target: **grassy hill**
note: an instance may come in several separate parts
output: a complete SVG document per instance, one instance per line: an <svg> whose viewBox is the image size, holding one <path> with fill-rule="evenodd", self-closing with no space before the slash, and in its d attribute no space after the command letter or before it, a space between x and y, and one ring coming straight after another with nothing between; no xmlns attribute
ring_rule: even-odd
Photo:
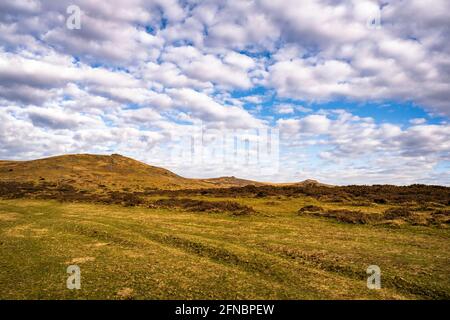
<svg viewBox="0 0 450 320"><path fill-rule="evenodd" d="M164 169L150 166L123 156L69 155L31 161L0 161L0 299L450 299L450 187L411 185L339 186L329 187L312 180L291 184L262 184L233 177L210 179L186 179ZM79 291L66 289L67 266L77 264L82 269L82 287ZM366 270L369 265L377 265L382 269L381 290L369 290L366 285L367 275Z"/></svg>
<svg viewBox="0 0 450 320"><path fill-rule="evenodd" d="M250 180L242 179L233 176L229 177L224 177L205 179L200 180L207 183L210 185L222 188L225 187L240 187L244 186L251 185L259 186L268 185L267 183L263 183Z"/></svg>
<svg viewBox="0 0 450 320"><path fill-rule="evenodd" d="M29 161L0 161L0 181L14 181L39 183L43 182L67 184L79 189L83 189L91 191L101 188L106 188L110 190L143 191L149 189L187 189L210 188L240 186L253 184L260 185L260 183L231 177L208 179L190 179L179 176L168 170L146 164L118 154L108 155L77 154L75 155L65 155Z"/></svg>

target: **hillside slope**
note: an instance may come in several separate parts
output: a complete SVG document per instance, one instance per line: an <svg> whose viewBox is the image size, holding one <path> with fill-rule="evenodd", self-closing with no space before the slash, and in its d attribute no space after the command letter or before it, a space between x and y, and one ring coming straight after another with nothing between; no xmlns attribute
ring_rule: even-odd
<svg viewBox="0 0 450 320"><path fill-rule="evenodd" d="M44 182L68 184L80 189L94 190L100 188L106 188L110 190L144 191L150 189L185 189L210 188L240 186L259 183L251 181L234 178L198 179L190 179L179 176L168 170L162 168L151 166L133 159L116 154L108 155L78 154L74 155L65 155L29 161L0 161L0 181L37 182Z"/></svg>
<svg viewBox="0 0 450 320"><path fill-rule="evenodd" d="M275 185L282 186L301 186L299 187L305 186L303 187L312 186L316 186L333 187L333 185L327 184L322 183L316 180L310 179L306 179L306 180L298 182L288 183L280 183Z"/></svg>
<svg viewBox="0 0 450 320"><path fill-rule="evenodd" d="M211 186L222 187L220 188L227 187L238 187L250 185L260 186L264 185L268 185L268 183L257 182L255 181L237 178L233 176L229 177L222 177L216 178L202 179L201 181L205 182L211 185Z"/></svg>

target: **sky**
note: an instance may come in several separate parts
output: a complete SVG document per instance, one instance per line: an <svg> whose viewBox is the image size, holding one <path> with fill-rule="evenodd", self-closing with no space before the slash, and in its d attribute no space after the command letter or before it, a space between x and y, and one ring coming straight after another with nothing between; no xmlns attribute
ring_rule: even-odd
<svg viewBox="0 0 450 320"><path fill-rule="evenodd" d="M186 177L200 178L234 176L262 181L289 182L313 179L332 184L410 184L417 183L450 185L450 0L369 1L305 0L191 0L120 0L100 1L2 0L0 4L0 159L24 160L69 153L122 154L153 165L164 167Z"/></svg>

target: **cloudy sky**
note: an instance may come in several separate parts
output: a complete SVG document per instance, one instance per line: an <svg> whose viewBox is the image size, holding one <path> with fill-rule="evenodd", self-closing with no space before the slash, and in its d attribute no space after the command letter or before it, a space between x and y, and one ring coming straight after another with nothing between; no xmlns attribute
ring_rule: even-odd
<svg viewBox="0 0 450 320"><path fill-rule="evenodd" d="M333 184L421 183L450 185L450 0L371 1L303 0L185 0L117 0L101 1L1 0L0 5L0 159L29 159L66 153L123 154L189 177L235 176L268 181L297 181L310 178ZM81 8L80 29L76 24L76 11L67 11L72 4Z"/></svg>

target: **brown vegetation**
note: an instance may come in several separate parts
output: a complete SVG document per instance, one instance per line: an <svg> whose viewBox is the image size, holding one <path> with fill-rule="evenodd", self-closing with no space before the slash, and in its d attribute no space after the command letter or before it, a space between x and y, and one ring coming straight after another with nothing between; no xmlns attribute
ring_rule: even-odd
<svg viewBox="0 0 450 320"><path fill-rule="evenodd" d="M423 204L429 202L433 202L444 205L448 205L450 197L450 188L442 186L421 185L416 184L408 186L378 185L369 186L361 185L342 186L330 187L318 185L298 186L272 186L274 185L234 187L218 189L214 188L202 189L178 190L154 190L148 193L161 195L174 196L199 195L221 197L251 197L256 198L276 196L296 197L305 196L309 196L324 202L336 203L363 204Z"/></svg>
<svg viewBox="0 0 450 320"><path fill-rule="evenodd" d="M197 200L185 198L180 199L178 198L170 198L166 199L160 199L153 202L148 207L155 208L180 208L188 211L199 212L228 212L234 215L245 215L255 212L251 207L243 205L233 201L211 201Z"/></svg>
<svg viewBox="0 0 450 320"><path fill-rule="evenodd" d="M356 224L368 224L379 223L393 225L397 225L407 223L413 225L424 225L422 226L436 225L440 226L450 224L450 210L435 210L431 212L421 212L411 211L416 208L400 207L393 207L385 210L383 214L349 210L343 209L334 209L332 210L313 205L308 205L298 209L298 214L309 214L315 216L331 218L341 222Z"/></svg>
<svg viewBox="0 0 450 320"><path fill-rule="evenodd" d="M180 208L188 211L203 212L228 212L234 215L246 215L255 211L250 207L242 205L233 201L213 201L197 200L186 198L177 198L161 199L154 201L149 201L144 199L145 192L130 192L108 191L101 193L93 193L86 190L78 190L72 186L64 184L58 185L53 183L43 182L34 184L29 182L22 183L16 182L0 182L0 198L7 199L24 198L47 199L69 202L85 202L122 205L127 207L134 206L145 206L153 208Z"/></svg>
<svg viewBox="0 0 450 320"><path fill-rule="evenodd" d="M355 224L365 224L381 220L380 219L380 216L376 214L365 213L360 211L355 211L343 209L333 210L327 210L321 207L312 205L307 206L303 207L297 212L300 214L311 214L317 216L323 217L332 218L338 221L343 222Z"/></svg>

